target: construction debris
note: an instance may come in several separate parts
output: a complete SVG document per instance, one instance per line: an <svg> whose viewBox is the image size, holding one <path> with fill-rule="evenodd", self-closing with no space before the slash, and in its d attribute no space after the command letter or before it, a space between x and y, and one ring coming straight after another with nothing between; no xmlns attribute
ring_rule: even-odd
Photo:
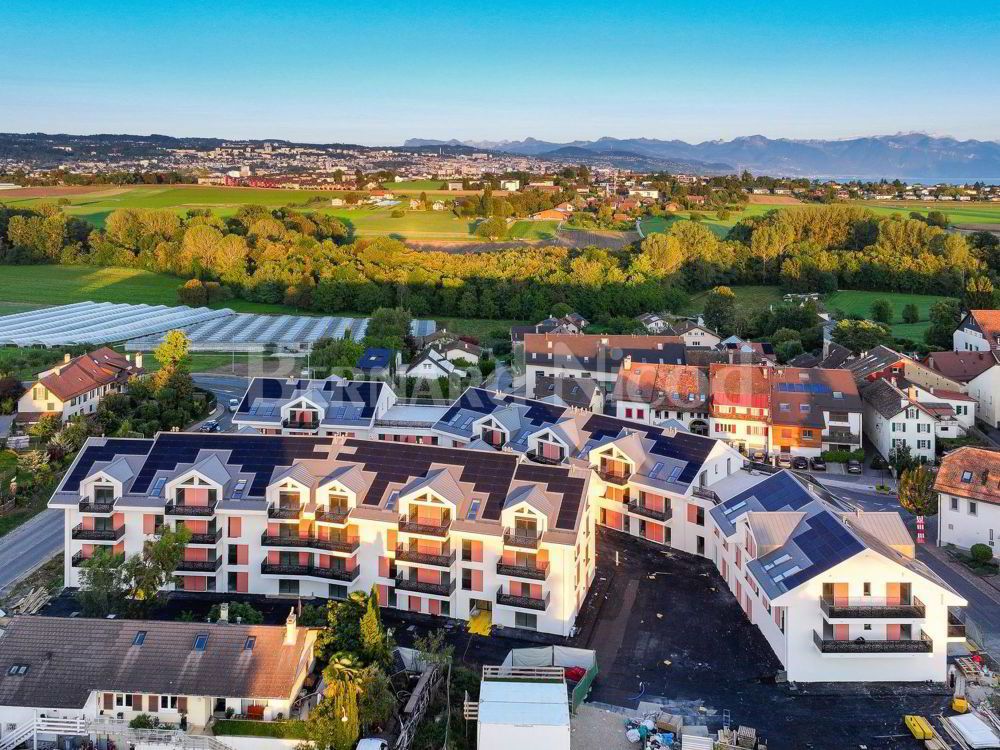
<svg viewBox="0 0 1000 750"><path fill-rule="evenodd" d="M21 614L28 615L35 614L47 605L51 598L49 593L44 587L34 587L23 596L11 605L12 611L16 614Z"/></svg>

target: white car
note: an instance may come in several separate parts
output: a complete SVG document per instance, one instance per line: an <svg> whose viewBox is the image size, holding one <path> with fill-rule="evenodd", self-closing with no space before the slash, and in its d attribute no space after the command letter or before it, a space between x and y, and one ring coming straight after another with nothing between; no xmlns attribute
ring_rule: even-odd
<svg viewBox="0 0 1000 750"><path fill-rule="evenodd" d="M235 412L238 410L240 403L240 399L234 398L229 399L229 409L231 412Z"/></svg>
<svg viewBox="0 0 1000 750"><path fill-rule="evenodd" d="M388 745L385 740L378 738L364 738L359 741L356 750L388 750Z"/></svg>

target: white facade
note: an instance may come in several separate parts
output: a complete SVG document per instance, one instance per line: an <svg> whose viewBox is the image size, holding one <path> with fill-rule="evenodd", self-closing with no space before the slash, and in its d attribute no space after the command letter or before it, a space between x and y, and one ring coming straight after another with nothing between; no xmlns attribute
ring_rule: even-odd
<svg viewBox="0 0 1000 750"><path fill-rule="evenodd" d="M966 391L978 404L976 417L993 427L1000 427L1000 365L994 365L967 383Z"/></svg>
<svg viewBox="0 0 1000 750"><path fill-rule="evenodd" d="M884 458L888 458L894 448L906 446L910 448L911 455L929 462L933 462L935 454L936 429L939 421L923 410L911 404L892 417L887 418L865 401L864 433Z"/></svg>
<svg viewBox="0 0 1000 750"><path fill-rule="evenodd" d="M1000 504L964 497L953 493L939 492L938 541L939 546L953 545L966 551L976 544L983 544L989 546L995 559L1000 557Z"/></svg>

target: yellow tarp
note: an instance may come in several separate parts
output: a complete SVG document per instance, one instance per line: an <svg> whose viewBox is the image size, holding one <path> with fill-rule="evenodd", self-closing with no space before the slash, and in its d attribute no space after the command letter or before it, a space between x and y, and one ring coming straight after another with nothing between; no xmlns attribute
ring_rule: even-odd
<svg viewBox="0 0 1000 750"><path fill-rule="evenodd" d="M468 621L468 631L474 634L485 636L489 636L492 624L491 611L481 610Z"/></svg>

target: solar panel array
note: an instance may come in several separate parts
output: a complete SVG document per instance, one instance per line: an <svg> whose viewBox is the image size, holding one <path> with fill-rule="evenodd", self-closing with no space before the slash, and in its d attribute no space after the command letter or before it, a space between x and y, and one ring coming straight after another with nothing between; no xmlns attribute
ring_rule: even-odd
<svg viewBox="0 0 1000 750"><path fill-rule="evenodd" d="M821 383L802 383L804 382L794 383L783 382L777 384L777 390L781 392L819 394L828 394L833 391L828 385Z"/></svg>
<svg viewBox="0 0 1000 750"><path fill-rule="evenodd" d="M0 344L55 346L59 345L111 343L230 318L234 315L231 309L215 310L182 306L146 305L82 302L9 315L0 316Z"/></svg>
<svg viewBox="0 0 1000 750"><path fill-rule="evenodd" d="M228 466L239 467L240 472L255 475L246 495L254 497L263 497L275 467L287 467L299 459L324 457L326 453L317 453L317 449L330 446L330 438L238 435L234 434L186 433L161 433L157 437L132 487L132 492L139 494L146 492L158 471L174 471L178 465L195 463L201 450L229 451Z"/></svg>
<svg viewBox="0 0 1000 750"><path fill-rule="evenodd" d="M562 495L556 522L556 527L560 529L575 529L576 518L578 514L586 480L584 478L571 476L568 470L550 466L546 466L522 463L518 467L514 478L520 481L527 481L545 485L548 492Z"/></svg>
<svg viewBox="0 0 1000 750"><path fill-rule="evenodd" d="M325 394L333 408L327 411L326 418L335 421L370 421L374 414L381 388L386 387L382 383L374 381L352 381L345 383L330 381L289 380L272 378L255 378L251 383L246 394L238 409L238 413L262 417L275 416L279 413L278 407L272 404L255 410L254 402L261 399L278 401L291 398L293 393L310 389L318 390Z"/></svg>
<svg viewBox="0 0 1000 750"><path fill-rule="evenodd" d="M865 549L864 545L849 531L845 525L830 512L824 510L809 518L806 522L807 529L795 536L792 540L811 562L809 566L798 572L783 579L782 584L789 590L859 553Z"/></svg>
<svg viewBox="0 0 1000 750"><path fill-rule="evenodd" d="M86 477L95 463L101 463L110 462L119 455L148 455L153 446L154 440L114 439L109 439L103 446L93 445L87 446L79 457L71 472L66 478L62 487L62 491L69 492L77 492L81 481Z"/></svg>

